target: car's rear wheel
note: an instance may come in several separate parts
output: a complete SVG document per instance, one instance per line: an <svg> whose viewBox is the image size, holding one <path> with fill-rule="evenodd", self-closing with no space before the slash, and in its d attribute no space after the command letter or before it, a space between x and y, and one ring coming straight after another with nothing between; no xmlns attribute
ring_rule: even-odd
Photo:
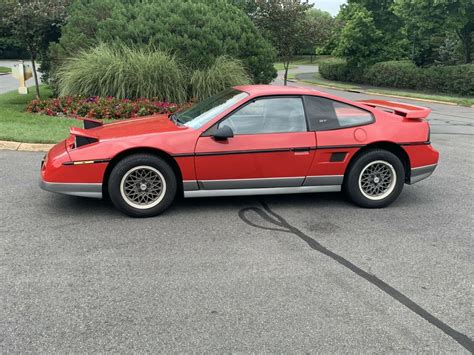
<svg viewBox="0 0 474 355"><path fill-rule="evenodd" d="M110 198L116 208L128 215L134 217L146 217L155 216L166 210L171 204L175 197L177 189L177 181L173 170L166 161L156 156L148 154L135 154L127 157L118 162L111 172L108 184L108 190Z"/></svg>
<svg viewBox="0 0 474 355"><path fill-rule="evenodd" d="M388 206L397 199L403 189L405 173L404 166L400 159L394 154L386 150L374 149L362 153L350 166L344 180L344 190L352 201L359 206L367 208L380 208Z"/></svg>

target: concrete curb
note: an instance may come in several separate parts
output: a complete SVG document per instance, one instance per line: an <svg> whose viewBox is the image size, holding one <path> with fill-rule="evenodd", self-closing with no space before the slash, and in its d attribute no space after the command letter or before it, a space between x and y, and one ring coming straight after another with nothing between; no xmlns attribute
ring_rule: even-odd
<svg viewBox="0 0 474 355"><path fill-rule="evenodd" d="M54 145L55 144L43 144L27 143L8 141L0 141L0 150L12 150L16 151L37 152L46 152L50 150Z"/></svg>

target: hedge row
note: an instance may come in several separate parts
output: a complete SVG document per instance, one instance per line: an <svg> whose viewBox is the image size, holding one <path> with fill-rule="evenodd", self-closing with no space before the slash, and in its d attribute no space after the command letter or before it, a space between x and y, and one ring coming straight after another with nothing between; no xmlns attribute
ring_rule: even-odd
<svg viewBox="0 0 474 355"><path fill-rule="evenodd" d="M376 63L362 71L357 69L355 70L349 67L343 59L334 59L321 63L319 69L322 76L329 80L364 83L369 85L437 92L470 96L474 96L474 64L469 64L450 66L436 66L428 68L421 68L409 61L392 61Z"/></svg>

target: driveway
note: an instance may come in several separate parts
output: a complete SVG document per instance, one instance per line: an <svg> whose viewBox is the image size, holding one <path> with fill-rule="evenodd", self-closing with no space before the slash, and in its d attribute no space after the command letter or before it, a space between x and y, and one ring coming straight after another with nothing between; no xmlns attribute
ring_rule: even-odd
<svg viewBox="0 0 474 355"><path fill-rule="evenodd" d="M0 94L10 91L17 90L19 84L18 80L13 77L9 74L5 75L0 75ZM13 65L19 62L16 60L0 60L0 66L8 67L13 69ZM33 77L26 81L26 87L30 87L35 85L34 79ZM25 61L25 65L31 65L31 61ZM41 74L39 74L39 83L42 83L40 78Z"/></svg>
<svg viewBox="0 0 474 355"><path fill-rule="evenodd" d="M56 195L41 191L37 185L42 154L0 150L0 265L2 306L0 316L0 352L181 352L378 353L395 352L468 353L473 351L474 322L472 285L474 276L473 207L474 142L472 135L472 109L433 105L434 113L432 142L441 154L440 165L431 178L412 186L406 186L400 198L389 208L378 210L360 209L347 202L340 193L299 195L179 200L171 210L159 217L147 219L132 219L119 214L108 202ZM339 92L348 97L356 94Z"/></svg>

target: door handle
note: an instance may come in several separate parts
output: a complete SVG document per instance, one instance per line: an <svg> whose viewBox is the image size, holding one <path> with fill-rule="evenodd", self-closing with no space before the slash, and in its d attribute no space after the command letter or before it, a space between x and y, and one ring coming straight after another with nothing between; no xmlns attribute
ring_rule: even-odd
<svg viewBox="0 0 474 355"><path fill-rule="evenodd" d="M290 148L290 151L292 151L296 153L297 152L309 152L310 150L310 148L308 147L301 147L296 148Z"/></svg>

